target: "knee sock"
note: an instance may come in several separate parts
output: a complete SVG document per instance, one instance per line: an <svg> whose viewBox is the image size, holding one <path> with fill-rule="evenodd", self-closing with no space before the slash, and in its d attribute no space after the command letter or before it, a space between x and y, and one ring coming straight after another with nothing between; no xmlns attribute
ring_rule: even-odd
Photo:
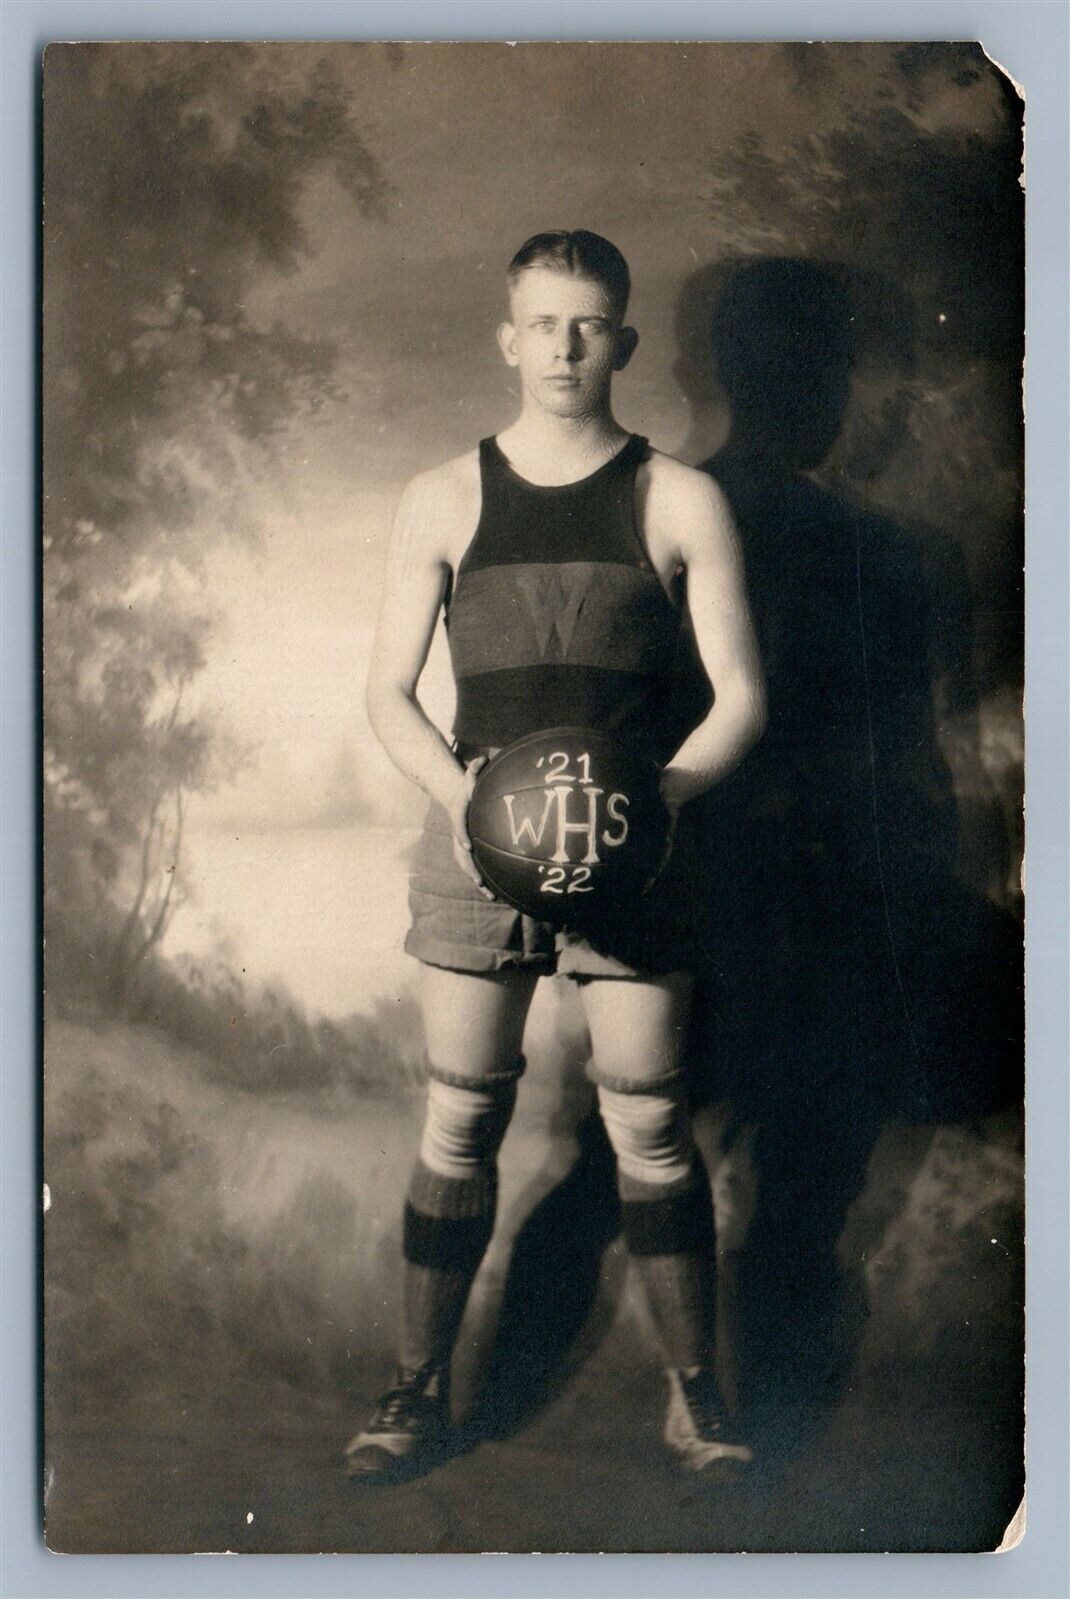
<svg viewBox="0 0 1070 1599"><path fill-rule="evenodd" d="M404 1375L426 1372L425 1391L447 1398L448 1369L469 1293L493 1231L497 1196L497 1154L515 1102L518 1070L462 1086L457 1079L433 1079L429 1088L428 1111L420 1152L410 1180L403 1221L403 1333L400 1362Z"/></svg>
<svg viewBox="0 0 1070 1599"><path fill-rule="evenodd" d="M602 1084L598 1091L603 1118L617 1157L623 1234L636 1268L667 1365L687 1370L714 1365L716 1269L712 1196L706 1169L692 1141L687 1110L679 1084L653 1091Z"/></svg>
<svg viewBox="0 0 1070 1599"><path fill-rule="evenodd" d="M496 1206L496 1168L490 1165L469 1179L454 1179L435 1173L418 1160L412 1174L403 1219L403 1337L400 1363L406 1375L427 1368L431 1374L427 1390L446 1397L448 1367L473 1280L484 1255L492 1233Z"/></svg>
<svg viewBox="0 0 1070 1599"><path fill-rule="evenodd" d="M692 1172L684 1182L667 1187L644 1184L622 1174L619 1179L623 1232L640 1280L667 1366L688 1371L714 1367L715 1351L716 1260L712 1202L707 1172L696 1152Z"/></svg>

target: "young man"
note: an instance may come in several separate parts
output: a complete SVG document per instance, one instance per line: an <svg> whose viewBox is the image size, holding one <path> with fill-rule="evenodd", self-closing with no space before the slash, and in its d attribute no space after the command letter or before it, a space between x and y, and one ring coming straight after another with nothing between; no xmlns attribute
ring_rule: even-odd
<svg viewBox="0 0 1070 1599"><path fill-rule="evenodd" d="M637 900L635 915L596 940L553 931L499 903L480 882L465 826L476 770L494 750L531 731L563 725L602 727L646 748L662 765L661 791L672 818L736 764L763 727L764 701L736 540L724 500L712 481L624 432L611 414L611 381L634 352L638 335L624 323L630 284L625 260L608 240L584 231L536 235L519 250L508 271L509 317L497 335L505 359L521 378L521 415L495 439L411 482L399 507L366 697L372 724L393 762L433 801L412 876L409 951L421 960L429 1081L427 1115L404 1214L404 1324L397 1382L346 1450L349 1473L368 1478L415 1474L441 1457L447 1445L449 1362L471 1283L492 1234L498 1155L515 1101L526 1015L538 977L556 970L577 980L589 1030L599 1105L617 1160L623 1231L644 1286L670 1377L666 1440L691 1470L750 1452L726 1441L724 1407L712 1371L713 1224L708 1179L692 1142L680 1061L693 984L686 816L656 890ZM459 696L452 747L426 718L416 699L417 683L443 606ZM698 705L685 691L689 644L709 677Z"/></svg>

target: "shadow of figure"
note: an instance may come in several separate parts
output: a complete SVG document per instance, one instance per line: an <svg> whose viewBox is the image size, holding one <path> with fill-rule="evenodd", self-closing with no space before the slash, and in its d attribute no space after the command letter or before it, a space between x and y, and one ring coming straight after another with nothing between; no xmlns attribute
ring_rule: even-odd
<svg viewBox="0 0 1070 1599"><path fill-rule="evenodd" d="M475 1407L462 1432L466 1443L508 1436L554 1399L575 1369L594 1351L613 1319L620 1283L606 1296L599 1312L599 1291L604 1253L619 1233L620 1224L614 1155L596 1108L589 1110L574 1133L580 1151L567 1175L534 1206L513 1244L490 1349L482 1365L480 1391ZM551 1136L572 1130L555 1122Z"/></svg>
<svg viewBox="0 0 1070 1599"><path fill-rule="evenodd" d="M841 434L865 308L875 314L886 363L907 376L912 358L909 309L892 288L798 260L764 259L730 270L707 268L686 285L678 318L682 349L676 370L702 427L710 425L719 384L732 419L722 446L702 464L727 495L739 529L768 691L769 721L765 739L703 803L710 866L704 920L705 970L691 1046L701 1093L727 1099L731 1110L728 1145L748 1131L753 1207L745 1242L724 1264L727 1326L737 1395L768 1452L792 1452L841 1395L867 1315L864 1285L837 1260L836 1246L879 1134L890 1117L925 1122L975 1116L1015 1102L1020 1088L1020 935L1014 921L956 879L960 820L952 776L938 738L934 702L957 652L969 701L969 604L961 559L951 547L821 488L807 474L823 462ZM873 477L904 424L894 383L862 449Z"/></svg>

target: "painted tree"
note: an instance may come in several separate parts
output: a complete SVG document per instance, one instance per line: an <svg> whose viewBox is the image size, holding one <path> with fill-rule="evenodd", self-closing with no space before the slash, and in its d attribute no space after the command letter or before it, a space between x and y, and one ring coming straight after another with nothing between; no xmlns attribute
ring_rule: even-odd
<svg viewBox="0 0 1070 1599"><path fill-rule="evenodd" d="M242 757L236 737L189 702L213 620L201 568L213 540L256 537L246 506L249 483L273 469L286 428L327 404L335 390L333 345L254 322L244 302L255 274L292 271L309 248L299 209L306 182L326 170L369 223L384 218L387 184L357 125L350 96L327 64L308 51L278 55L253 46L123 44L49 47L45 66L44 384L44 817L47 861L46 926L52 953L105 976L122 996L180 904L182 829L189 795L212 785Z"/></svg>

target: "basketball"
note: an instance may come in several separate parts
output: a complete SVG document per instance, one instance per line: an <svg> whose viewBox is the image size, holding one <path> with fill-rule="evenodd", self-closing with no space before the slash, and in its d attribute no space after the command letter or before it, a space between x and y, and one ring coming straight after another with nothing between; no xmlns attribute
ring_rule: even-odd
<svg viewBox="0 0 1070 1599"><path fill-rule="evenodd" d="M477 775L466 818L474 859L484 881L496 896L529 916L558 926L591 924L641 891L660 862L669 820L660 796L656 764L600 732L574 728L558 728L527 735L500 751Z"/></svg>

